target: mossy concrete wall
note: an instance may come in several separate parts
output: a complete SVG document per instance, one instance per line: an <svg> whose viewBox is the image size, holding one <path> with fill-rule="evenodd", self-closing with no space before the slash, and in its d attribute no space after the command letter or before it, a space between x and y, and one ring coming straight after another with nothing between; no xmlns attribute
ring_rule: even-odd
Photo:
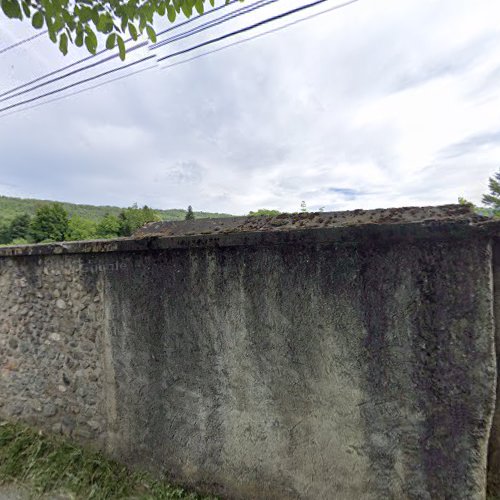
<svg viewBox="0 0 500 500"><path fill-rule="evenodd" d="M0 249L0 417L25 421L99 447L130 465L166 474L177 481L231 498L342 499L385 499L486 498L488 447L490 441L490 484L495 484L496 434L492 427L496 401L495 310L493 256L498 225L466 215L425 218L316 228L302 215L306 227L282 231L283 224L247 231L232 230L224 234L160 235L124 240Z"/></svg>

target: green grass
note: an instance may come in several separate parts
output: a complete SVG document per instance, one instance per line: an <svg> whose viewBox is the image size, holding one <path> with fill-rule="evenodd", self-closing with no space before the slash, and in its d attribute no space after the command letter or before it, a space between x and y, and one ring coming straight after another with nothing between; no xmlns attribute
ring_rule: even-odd
<svg viewBox="0 0 500 500"><path fill-rule="evenodd" d="M170 485L163 481L156 480L146 473L131 472L125 466L105 458L102 454L84 449L64 439L50 436L19 424L0 422L0 485L16 483L29 489L33 497L60 492L78 499L110 500L115 499L188 499L192 500L215 499L215 497L204 497Z"/></svg>
<svg viewBox="0 0 500 500"><path fill-rule="evenodd" d="M0 224L8 223L16 216L25 213L33 216L38 207L47 204L53 203L53 201L47 200L17 198L12 197L0 196ZM107 214L118 215L123 208L112 206L101 206L77 204L62 202L61 203L70 216L76 215L97 222ZM165 210L155 209L163 220L184 220L186 211L182 209L169 209ZM205 218L226 217L231 216L228 214L215 213L205 212L194 212L196 218Z"/></svg>

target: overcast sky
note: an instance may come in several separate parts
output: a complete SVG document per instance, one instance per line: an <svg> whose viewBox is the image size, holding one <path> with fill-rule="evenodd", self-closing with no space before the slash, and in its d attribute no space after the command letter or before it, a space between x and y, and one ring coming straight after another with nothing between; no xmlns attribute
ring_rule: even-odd
<svg viewBox="0 0 500 500"><path fill-rule="evenodd" d="M189 203L197 210L243 213L263 207L297 212L303 199L310 209L332 210L455 203L459 195L478 203L490 177L500 166L500 2L496 0L364 0L289 28L166 70L159 67L67 98L15 114L0 116L0 194L84 203L126 206L135 202L161 208L185 208ZM0 55L1 88L7 89L87 55L84 50L73 48L66 58L48 41L40 39ZM306 0L280 0L274 4L210 31L155 51L160 56L304 3ZM0 18L0 49L34 33L29 25ZM79 79L116 66L113 61L93 72L80 73ZM334 0L308 13L320 12L337 4Z"/></svg>

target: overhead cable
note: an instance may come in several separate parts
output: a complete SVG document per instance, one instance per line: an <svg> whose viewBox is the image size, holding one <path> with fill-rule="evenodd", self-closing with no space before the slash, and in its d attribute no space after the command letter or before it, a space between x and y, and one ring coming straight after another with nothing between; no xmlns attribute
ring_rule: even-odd
<svg viewBox="0 0 500 500"><path fill-rule="evenodd" d="M0 54L2 54L8 51L30 42L38 38L47 33L47 29L43 31L38 33L32 36L25 39L21 40L2 49L0 49Z"/></svg>
<svg viewBox="0 0 500 500"><path fill-rule="evenodd" d="M158 59L158 62L176 57L180 55L188 53L198 49L224 40L232 37L252 30L265 25L279 20L289 16L317 6L330 0L317 0L315 1L279 14L234 31L209 40L187 48L162 57ZM354 3L360 0L351 0L341 5L341 8Z"/></svg>
<svg viewBox="0 0 500 500"><path fill-rule="evenodd" d="M294 21L251 37L240 40L224 46L166 66L161 69L165 69L189 62L194 60L258 38L284 29L335 10L340 9L357 2L360 0L351 0L325 10ZM92 77L32 98L14 104L0 109L0 113L44 98L64 91L77 86L127 68L154 58L156 56L152 55L129 64L113 69ZM73 95L128 77L143 71L139 70L99 84L67 95ZM320 0L301 7L299 11L302 11L320 4L324 3L329 0ZM61 96L61 97L30 106L19 111L33 108L46 103L61 99L68 96ZM280 14L269 19L280 19L292 13L296 13L297 9ZM262 22L254 24L251 29L262 25ZM155 68L152 66L144 69L144 71ZM179 51L183 53L189 52L189 48L185 51ZM250 27L246 27L245 31L249 31ZM2 116L5 116L12 113L8 113ZM220 36L215 40L220 40ZM223 37L228 39L228 36Z"/></svg>
<svg viewBox="0 0 500 500"><path fill-rule="evenodd" d="M61 67L8 90L0 93L0 98L1 98L37 83L78 65L95 58L109 51L108 49L104 48L93 54L84 57L78 60ZM200 17L208 15L239 1L240 0L232 0L218 7L207 11L203 15L195 16L183 22L174 25L158 33L157 36L176 30L181 27L198 20ZM118 57L118 52L116 54L100 61L103 63ZM127 50L128 52L146 45L147 43L141 42L140 47L134 46ZM30 38L33 39L47 32L46 30ZM96 66L96 64L92 64L83 69L87 69ZM132 42L132 38L128 38L124 43ZM29 39L18 42L17 44L25 43ZM3 50L7 50L10 48L8 47Z"/></svg>

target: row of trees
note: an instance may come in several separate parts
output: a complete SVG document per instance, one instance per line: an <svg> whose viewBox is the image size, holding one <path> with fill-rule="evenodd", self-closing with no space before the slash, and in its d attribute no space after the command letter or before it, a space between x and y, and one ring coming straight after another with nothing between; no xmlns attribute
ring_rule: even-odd
<svg viewBox="0 0 500 500"><path fill-rule="evenodd" d="M21 214L17 216L7 225L0 227L0 244L19 244L61 241L70 241L100 238L113 238L123 236L130 236L134 231L148 222L161 220L158 213L147 206L140 208L136 205L122 210L118 216L110 214L106 215L98 222L75 215L70 216L60 203L40 206L33 217L27 214Z"/></svg>

